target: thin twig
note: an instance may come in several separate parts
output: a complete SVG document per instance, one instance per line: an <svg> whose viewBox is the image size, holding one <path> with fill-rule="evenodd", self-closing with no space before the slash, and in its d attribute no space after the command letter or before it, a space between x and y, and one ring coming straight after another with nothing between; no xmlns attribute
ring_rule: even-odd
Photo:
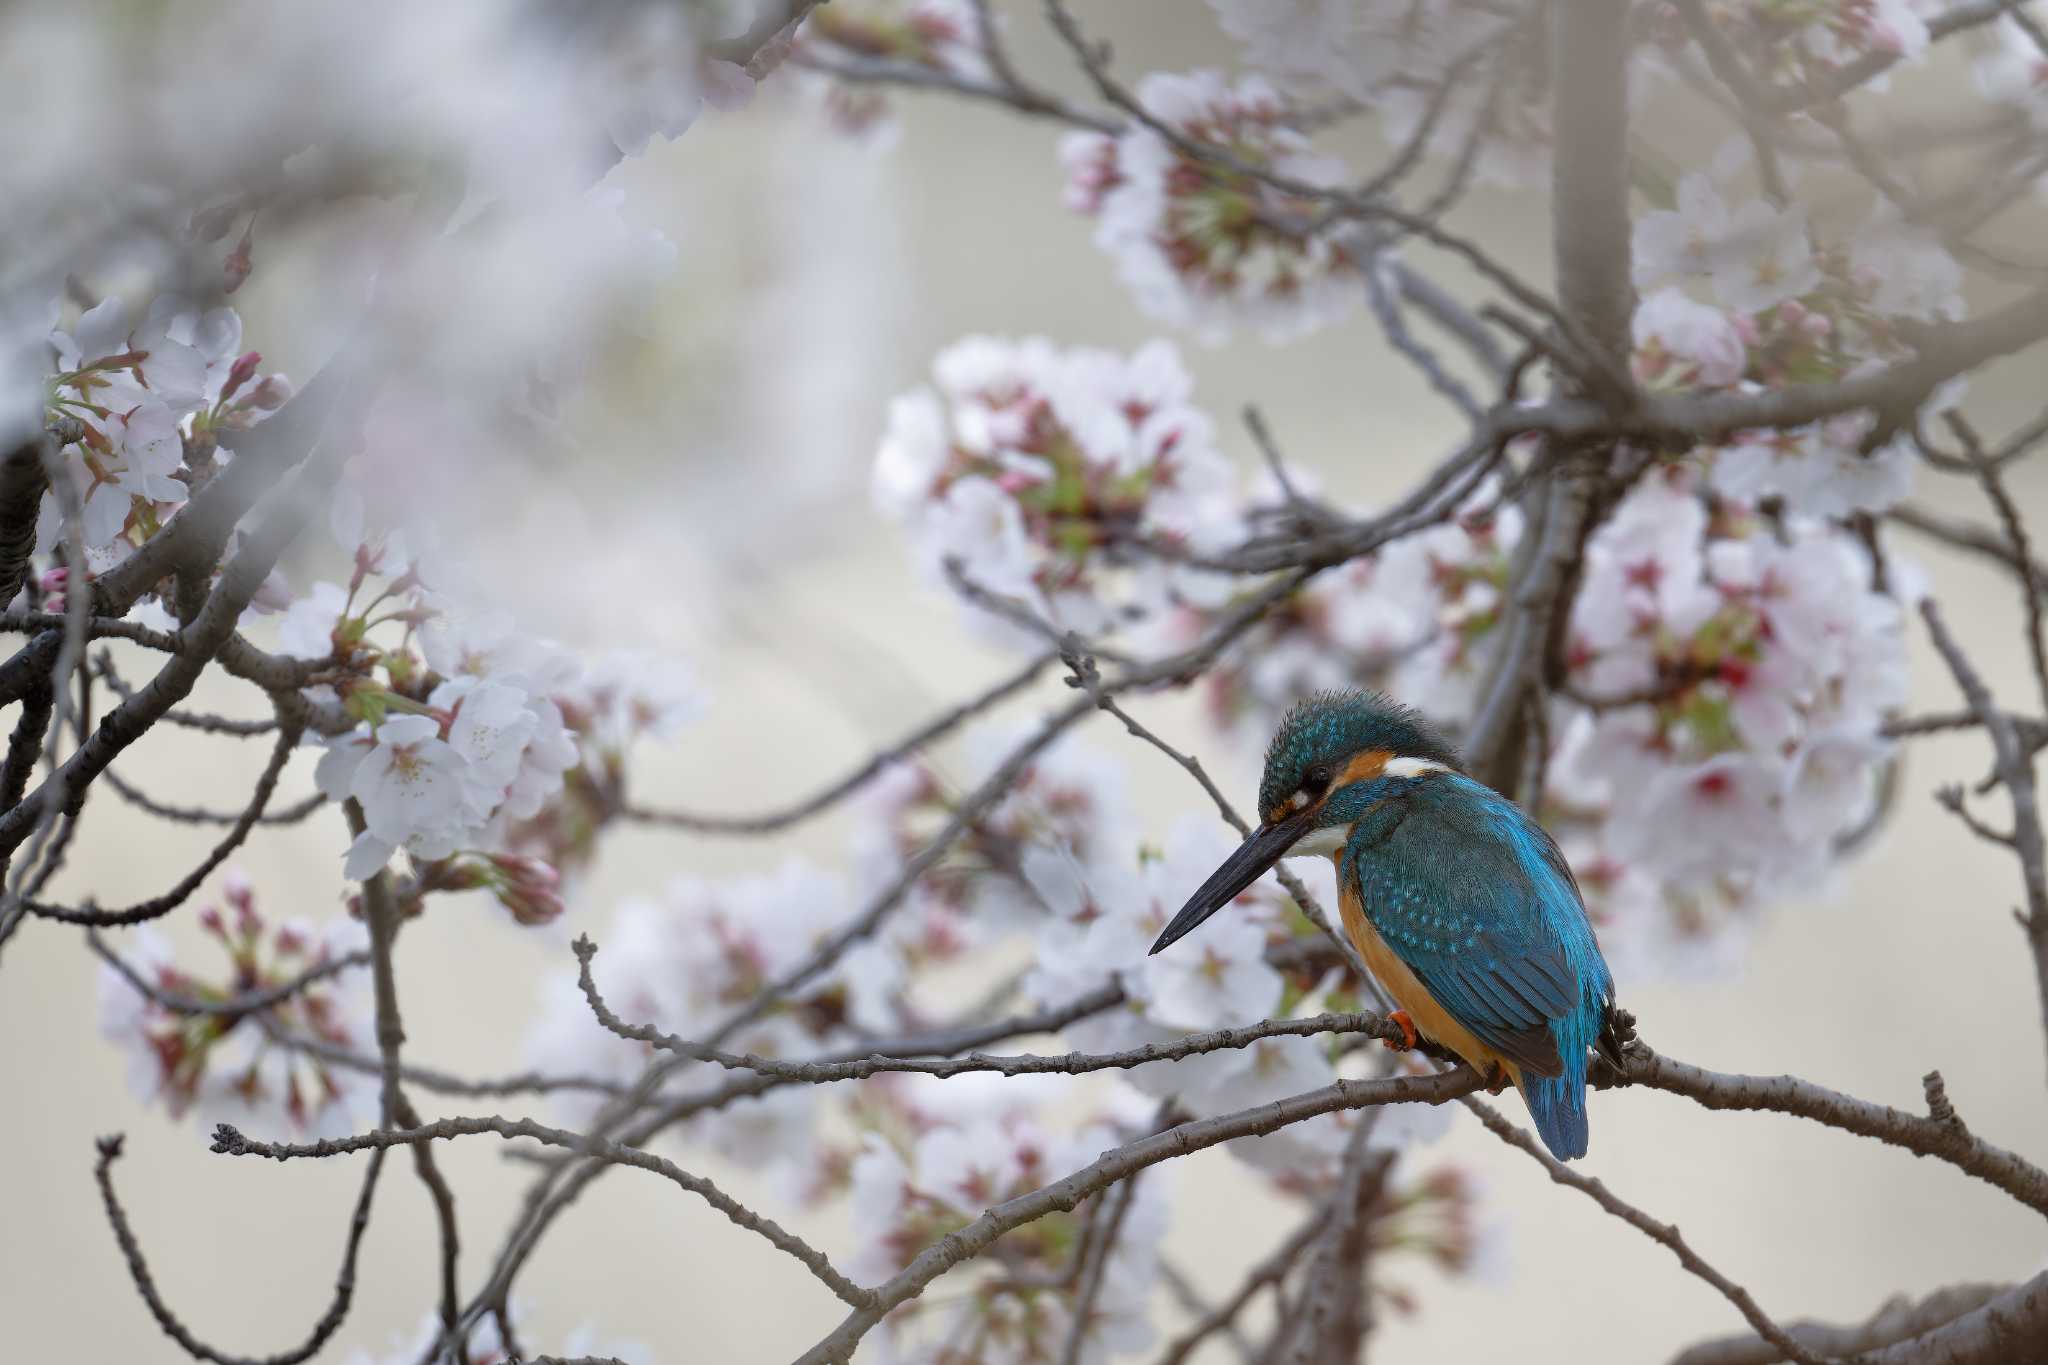
<svg viewBox="0 0 2048 1365"><path fill-rule="evenodd" d="M687 1172L662 1157L583 1134L541 1125L531 1120L490 1117L452 1117L398 1129L381 1129L359 1135L306 1143L276 1143L251 1140L230 1125L218 1124L210 1150L220 1154L267 1157L279 1161L295 1158L318 1158L404 1146L417 1148L430 1142L486 1134L506 1139L524 1139L573 1150L611 1164L625 1165L655 1173L704 1200L737 1226L757 1234L804 1265L847 1304L865 1308L874 1296L840 1273L823 1254L770 1219L752 1212L705 1178Z"/></svg>
<svg viewBox="0 0 2048 1365"><path fill-rule="evenodd" d="M263 1357L239 1357L220 1352L194 1336L164 1302L112 1184L111 1166L123 1153L123 1136L118 1134L98 1139L95 1176L110 1224L137 1289L159 1327L189 1355L216 1365L295 1365L316 1355L343 1323L352 1304L358 1250L369 1225L372 1200L383 1165L383 1152L375 1153L365 1171L350 1222L332 1299L303 1344L290 1350Z"/></svg>
<svg viewBox="0 0 2048 1365"><path fill-rule="evenodd" d="M645 823L667 825L705 833L760 834L787 828L825 810L857 790L880 773L1032 684L1058 653L1051 648L1035 656L1020 669L921 726L899 742L870 756L857 769L811 796L785 807L754 815L705 814L683 811L663 811L625 803L619 811L625 818Z"/></svg>

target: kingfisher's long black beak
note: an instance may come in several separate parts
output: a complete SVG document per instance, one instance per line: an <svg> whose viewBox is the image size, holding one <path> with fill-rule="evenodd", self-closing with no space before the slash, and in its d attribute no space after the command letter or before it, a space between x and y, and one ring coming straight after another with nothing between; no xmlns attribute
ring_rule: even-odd
<svg viewBox="0 0 2048 1365"><path fill-rule="evenodd" d="M1182 938L1231 901L1279 861L1298 840L1310 831L1316 814L1313 805L1278 822L1261 826L1210 876L1160 934L1147 955L1155 954Z"/></svg>

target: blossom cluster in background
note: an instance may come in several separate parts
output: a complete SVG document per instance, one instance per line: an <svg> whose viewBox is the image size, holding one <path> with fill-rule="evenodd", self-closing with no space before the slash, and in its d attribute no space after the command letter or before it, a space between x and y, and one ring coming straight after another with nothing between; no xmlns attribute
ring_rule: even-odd
<svg viewBox="0 0 2048 1365"><path fill-rule="evenodd" d="M1586 581L1572 617L1569 678L1588 708L1564 707L1561 747L1545 817L1563 838L1591 907L1630 966L1682 971L1734 962L1750 918L1732 914L1814 886L1836 861L1839 844L1869 815L1891 746L1879 736L1883 719L1905 701L1905 652L1899 603L1875 584L1873 562L1858 540L1820 521L1800 518L1771 522L1743 504L1700 497L1696 475L1672 468L1641 483L1588 545Z"/></svg>
<svg viewBox="0 0 2048 1365"><path fill-rule="evenodd" d="M1136 123L1119 134L1069 133L1060 148L1069 206L1098 218L1096 243L1116 261L1119 274L1141 309L1162 322L1189 328L1206 340L1221 341L1234 326L1251 326L1271 340L1287 340L1345 316L1365 295L1359 267L1335 230L1305 231L1316 204L1288 197L1250 175L1196 161L1151 127ZM1313 152L1273 87L1254 75L1232 85L1214 71L1181 75L1153 73L1138 83L1137 96L1152 118L1186 137L1227 147L1249 167L1322 189L1338 185L1346 174L1340 160Z"/></svg>
<svg viewBox="0 0 2048 1365"><path fill-rule="evenodd" d="M367 963L342 970L261 1008L240 1012L189 1013L169 1007L109 963L99 969L100 1031L126 1053L129 1086L144 1103L161 1103L175 1117L192 1112L203 1130L225 1121L258 1136L343 1136L376 1120L376 1073L372 1032ZM318 928L299 918L274 923L257 909L253 890L238 873L229 873L224 904L202 910L197 922L221 955L210 965L180 966L169 940L152 926L142 925L126 942L125 962L150 989L170 1002L218 1005L278 987L368 945L361 924L337 918ZM322 1056L322 1048L359 1061L354 1067Z"/></svg>
<svg viewBox="0 0 2048 1365"><path fill-rule="evenodd" d="M1905 353L1898 327L1962 317L1961 269L1933 232L1879 208L1844 241L1823 241L1799 208L1779 208L1760 196L1731 205L1726 189L1747 160L1738 143L1717 158L1713 170L1688 173L1679 181L1673 206L1648 212L1636 219L1632 252L1637 286L1645 293L1633 320L1635 378L1650 390L1761 392L1782 385L1851 379ZM1853 413L1783 430L1742 433L1706 456L1714 490L1740 500L1782 499L1793 511L1826 518L1887 509L1908 494L1916 458L1905 435L1865 451L1873 418ZM1952 385L1933 406L1937 410L1960 395Z"/></svg>
<svg viewBox="0 0 2048 1365"><path fill-rule="evenodd" d="M58 457L82 508L80 526L90 572L109 569L154 535L187 499L191 485L232 459L232 433L264 420L290 397L291 385L282 375L260 375L261 356L241 349L242 325L234 309L222 307L203 312L173 296L161 296L151 304L140 324L130 328L122 300L109 297L83 313L71 331L53 331L56 372L46 383L47 423L56 429L75 421L78 436L64 445ZM49 555L58 545L64 525L59 496L46 489L37 526L36 553Z"/></svg>
<svg viewBox="0 0 2048 1365"><path fill-rule="evenodd" d="M1007 1078L966 1077L951 1081L876 1085L865 1090L850 1112L857 1147L832 1153L818 1173L822 1189L843 1188L860 1242L849 1269L866 1283L886 1280L938 1239L978 1218L984 1209L1030 1192L1086 1164L1102 1151L1140 1134L1146 1118L1108 1115L1054 1128L1043 1115L1054 1094L1044 1086ZM1059 1359L1081 1310L1081 1254L1091 1221L1115 1217L1119 1230L1082 1329L1080 1359L1097 1365L1145 1349L1156 1340L1147 1304L1156 1286L1172 1175L1162 1169L1004 1237L995 1265L963 1291L931 1302L915 1301L890 1319L889 1354L900 1361L977 1360L1007 1365Z"/></svg>
<svg viewBox="0 0 2048 1365"><path fill-rule="evenodd" d="M844 60L881 62L974 81L985 79L989 73L972 0L856 0L817 8L799 32L794 59L799 68L815 63L827 67ZM889 98L878 89L799 70L801 93L818 104L837 131L876 145L892 144L900 130Z"/></svg>
<svg viewBox="0 0 2048 1365"><path fill-rule="evenodd" d="M950 346L934 361L934 384L894 400L872 480L877 508L909 529L922 566L938 582L957 571L971 587L1011 604L1027 618L1091 635L1176 598L1205 595L1212 600L1226 585L1215 577L1167 564L1144 548L1216 549L1233 536L1230 465L1217 450L1210 419L1192 404L1192 383L1171 344L1154 341L1128 356L1091 348L1061 349L1041 339L1014 341L975 337ZM1002 637L1031 640L1032 630L996 609L982 605L972 619Z"/></svg>

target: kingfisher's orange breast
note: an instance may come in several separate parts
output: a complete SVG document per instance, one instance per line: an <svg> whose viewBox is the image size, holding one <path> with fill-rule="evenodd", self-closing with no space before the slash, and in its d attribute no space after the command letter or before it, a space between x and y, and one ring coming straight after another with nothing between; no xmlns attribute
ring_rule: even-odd
<svg viewBox="0 0 2048 1365"><path fill-rule="evenodd" d="M1480 1040L1448 1013L1373 927L1352 882L1339 869L1340 913L1347 935L1395 1004L1408 1013L1418 1033L1452 1050L1485 1076L1497 1065L1520 1086L1520 1068Z"/></svg>

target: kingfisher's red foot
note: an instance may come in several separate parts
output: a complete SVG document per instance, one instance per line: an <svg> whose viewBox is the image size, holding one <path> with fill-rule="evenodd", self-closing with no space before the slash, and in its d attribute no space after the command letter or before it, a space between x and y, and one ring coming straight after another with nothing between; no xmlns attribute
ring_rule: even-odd
<svg viewBox="0 0 2048 1365"><path fill-rule="evenodd" d="M1388 1017L1389 1021L1395 1024L1402 1030L1403 1041L1383 1040L1384 1044L1390 1051L1411 1051L1417 1046L1418 1034L1412 1019L1406 1010L1395 1010Z"/></svg>
<svg viewBox="0 0 2048 1365"><path fill-rule="evenodd" d="M1499 1095L1510 1085L1512 1079L1507 1070L1501 1063L1496 1062L1491 1065L1487 1082L1487 1088L1490 1094Z"/></svg>

